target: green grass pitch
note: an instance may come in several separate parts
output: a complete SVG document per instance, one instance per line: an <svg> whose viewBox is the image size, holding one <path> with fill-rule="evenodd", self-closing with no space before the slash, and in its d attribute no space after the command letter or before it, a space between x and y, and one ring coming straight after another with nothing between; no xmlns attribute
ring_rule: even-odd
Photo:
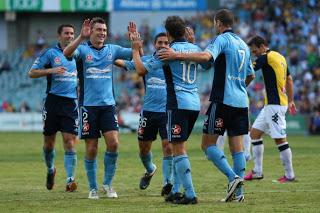
<svg viewBox="0 0 320 213"><path fill-rule="evenodd" d="M65 174L63 166L63 154L61 137L58 133L56 165L57 169L56 183L53 191L47 191L45 185L46 171L42 156L42 135L38 133L0 133L0 212L98 212L222 212L319 212L320 204L320 137L299 136L289 136L288 140L293 152L293 160L297 181L293 183L285 184L272 183L272 180L279 178L283 173L278 151L273 142L267 137L265 138L264 179L259 181L251 182L245 182L245 203L222 203L218 200L224 197L227 183L226 179L216 168L212 163L205 159L204 155L200 148L201 134L193 134L188 143L188 153L191 161L193 181L199 201L199 205L185 206L179 206L165 203L160 194L162 183L161 162L162 156L159 140L153 144L153 154L155 162L159 168L148 189L141 191L139 187L139 180L144 171L143 167L138 156L138 148L135 134L121 134L120 139L120 152L117 170L113 185L119 196L118 199L106 199L101 192L99 200L87 200L88 190L83 161L84 155L84 142L82 141L77 145L78 155L78 165L76 173L76 179L79 184L77 193L65 193ZM103 172L103 153L105 149L105 143L100 141L98 160L98 183L102 184ZM252 169L253 163L249 162L246 170ZM225 148L229 161L230 157L229 152Z"/></svg>

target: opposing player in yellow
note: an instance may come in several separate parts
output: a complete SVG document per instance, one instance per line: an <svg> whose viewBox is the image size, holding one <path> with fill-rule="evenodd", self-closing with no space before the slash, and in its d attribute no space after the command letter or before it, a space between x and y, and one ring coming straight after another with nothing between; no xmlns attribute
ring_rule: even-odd
<svg viewBox="0 0 320 213"><path fill-rule="evenodd" d="M265 105L259 114L252 127L250 133L251 138L254 163L254 167L252 171L247 174L244 179L248 181L251 180L263 178L263 156L264 148L262 136L265 133L269 134L275 141L278 147L280 154L280 158L284 167L285 172L283 176L278 179L277 182L282 183L290 182L295 180L295 177L292 164L292 153L286 138L286 124L285 115L288 108L290 112L295 112L296 108L293 99L293 81L288 68L285 58L278 52L270 50L266 41L261 36L255 36L250 40L248 44L253 55L257 56L257 60L253 63L255 71L262 69L266 92L265 101Z"/></svg>

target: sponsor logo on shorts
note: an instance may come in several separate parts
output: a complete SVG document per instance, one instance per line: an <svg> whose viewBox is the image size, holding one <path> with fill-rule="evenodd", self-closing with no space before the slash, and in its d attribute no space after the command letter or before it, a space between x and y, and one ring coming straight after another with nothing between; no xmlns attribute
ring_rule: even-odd
<svg viewBox="0 0 320 213"><path fill-rule="evenodd" d="M143 135L144 131L144 128L142 127L141 126L138 130L138 134L141 135Z"/></svg>
<svg viewBox="0 0 320 213"><path fill-rule="evenodd" d="M172 126L172 134L177 135L181 133L181 127L179 125L175 124Z"/></svg>
<svg viewBox="0 0 320 213"><path fill-rule="evenodd" d="M90 127L88 122L85 122L83 125L82 131L83 129L82 135L88 135L89 133L89 131Z"/></svg>
<svg viewBox="0 0 320 213"><path fill-rule="evenodd" d="M221 118L217 118L215 121L215 127L218 128L223 128L224 124L223 119Z"/></svg>

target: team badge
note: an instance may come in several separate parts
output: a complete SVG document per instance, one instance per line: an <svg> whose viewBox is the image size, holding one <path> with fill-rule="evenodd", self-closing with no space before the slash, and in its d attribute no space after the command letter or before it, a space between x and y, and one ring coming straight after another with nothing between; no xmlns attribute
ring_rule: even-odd
<svg viewBox="0 0 320 213"><path fill-rule="evenodd" d="M62 64L61 63L61 58L59 57L55 57L54 59L54 63L58 65Z"/></svg>
<svg viewBox="0 0 320 213"><path fill-rule="evenodd" d="M221 118L217 118L215 121L215 127L220 128L222 128L224 125L223 119Z"/></svg>
<svg viewBox="0 0 320 213"><path fill-rule="evenodd" d="M181 130L181 127L178 125L176 124L172 126L172 133L176 135L179 134L180 134Z"/></svg>
<svg viewBox="0 0 320 213"><path fill-rule="evenodd" d="M92 63L93 62L93 58L92 55L86 55L86 62L88 63Z"/></svg>
<svg viewBox="0 0 320 213"><path fill-rule="evenodd" d="M106 56L107 60L112 60L112 54L110 53Z"/></svg>

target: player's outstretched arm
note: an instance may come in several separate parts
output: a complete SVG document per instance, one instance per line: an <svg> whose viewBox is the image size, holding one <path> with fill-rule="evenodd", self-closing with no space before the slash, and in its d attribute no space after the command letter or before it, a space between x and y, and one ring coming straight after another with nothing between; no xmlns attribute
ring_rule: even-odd
<svg viewBox="0 0 320 213"><path fill-rule="evenodd" d="M126 69L126 65L124 60L120 59L116 59L118 60L115 60L113 64L119 67Z"/></svg>
<svg viewBox="0 0 320 213"><path fill-rule="evenodd" d="M291 75L288 75L287 77L286 84L286 88L288 100L288 110L290 114L295 114L297 110L293 99L294 95L293 83L293 79L292 79Z"/></svg>
<svg viewBox="0 0 320 213"><path fill-rule="evenodd" d="M72 56L74 52L80 44L81 43L90 37L90 28L91 28L90 24L90 20L88 19L86 19L83 23L80 35L65 48L63 52L64 56L69 57L71 57Z"/></svg>
<svg viewBox="0 0 320 213"><path fill-rule="evenodd" d="M132 49L133 59L137 74L141 76L144 76L147 72L146 68L145 68L143 63L141 59L140 52L140 48L142 47L142 43L140 39L140 37L135 35L133 38L132 45Z"/></svg>
<svg viewBox="0 0 320 213"><path fill-rule="evenodd" d="M250 75L247 75L245 81L245 85L247 86L254 80L255 76L254 74Z"/></svg>
<svg viewBox="0 0 320 213"><path fill-rule="evenodd" d="M61 66L59 67L52 68L46 69L33 69L29 70L28 75L31 78L37 78L46 76L52 74L63 74L66 70L66 68Z"/></svg>
<svg viewBox="0 0 320 213"><path fill-rule="evenodd" d="M203 52L187 53L183 53L175 52L173 49L169 48L165 48L167 49L163 49L162 51L158 53L158 57L162 60L172 60L189 61L193 61L198 63L202 63L210 61L212 57L210 53L205 51Z"/></svg>

